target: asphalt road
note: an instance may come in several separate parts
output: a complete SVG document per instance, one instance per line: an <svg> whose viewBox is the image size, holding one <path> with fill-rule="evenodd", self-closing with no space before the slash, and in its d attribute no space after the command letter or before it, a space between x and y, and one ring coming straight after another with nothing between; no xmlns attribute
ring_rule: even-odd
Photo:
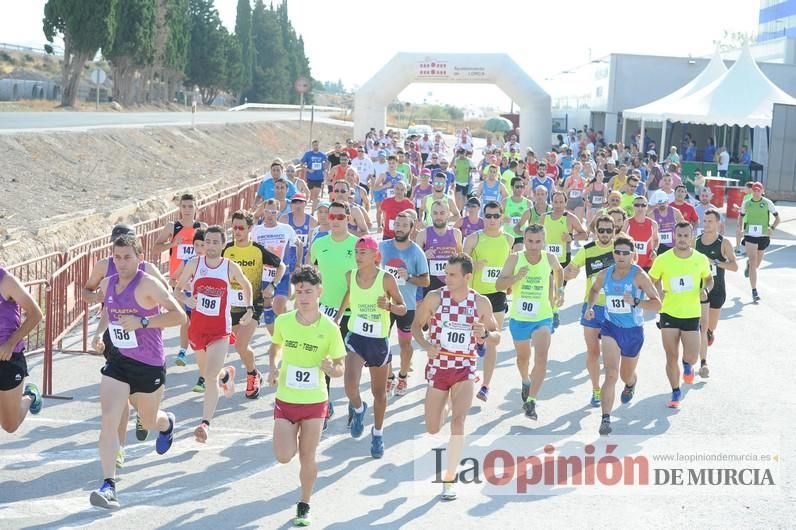
<svg viewBox="0 0 796 530"><path fill-rule="evenodd" d="M460 486L457 501L443 504L424 480L415 476L414 467L420 457L416 437L423 439L424 353L416 351L407 395L390 400L385 426L386 455L379 461L369 456L370 411L367 416L366 433L359 441L350 438L345 425L346 400L340 380L333 382L332 396L338 412L318 448L319 476L312 502L313 527L327 528L503 528L518 528L527 524L544 528L649 528L685 526L704 528L786 528L796 522L796 448L793 415L796 405L791 379L796 370L793 352L796 297L793 281L796 246L790 238L773 240L760 276L761 304L751 304L748 282L741 272L727 275L727 301L710 355L711 376L685 387L685 397L679 412L665 407L669 396L660 336L650 315L645 325L646 341L638 367L638 391L632 403L615 407L613 440L624 443L623 435L631 435L643 445L656 444L678 452L707 451L744 436L765 437L765 452L777 459L776 487L746 486L729 493L708 487L670 486L642 496L629 489L582 496L577 487L531 495L496 493L478 485ZM207 445L196 444L191 433L201 417L201 396L190 392L197 375L193 355L184 369L173 366L177 343L174 331L167 334L169 372L164 407L178 417L175 445L165 456L155 455L153 434L145 443L128 434L127 464L119 473L118 491L122 509L111 513L89 506L89 493L101 483L98 453L100 356L56 354L54 366L55 394L73 397L71 401L47 399L40 415L28 418L15 435L0 434L0 528L167 528L289 528L299 495L298 464L278 465L272 455L273 393L269 388L256 402L244 399L241 390L230 400L221 399ZM533 422L522 416L514 351L507 328L503 330L496 373L488 403L474 401L465 429L469 434L494 436L531 449L541 440L596 440L601 413L586 404L590 395L579 316L584 284L582 276L568 286L561 326L553 337L545 385L538 397L539 421ZM254 344L260 368L267 366L267 332L259 330ZM31 359L31 380L41 382L41 358ZM361 389L365 400L372 404L366 374ZM238 359L231 353L227 359L242 373Z"/></svg>
<svg viewBox="0 0 796 530"><path fill-rule="evenodd" d="M166 126L190 126L192 122L191 112L24 112L0 112L0 134L10 134L23 132L80 131L99 128ZM201 111L195 114L195 124L216 124L295 120L299 120L299 111L239 111L235 112L217 111ZM315 119L327 123L346 124L350 126L352 122L345 122L329 119L330 112L316 112ZM309 121L309 111L305 110L302 118Z"/></svg>

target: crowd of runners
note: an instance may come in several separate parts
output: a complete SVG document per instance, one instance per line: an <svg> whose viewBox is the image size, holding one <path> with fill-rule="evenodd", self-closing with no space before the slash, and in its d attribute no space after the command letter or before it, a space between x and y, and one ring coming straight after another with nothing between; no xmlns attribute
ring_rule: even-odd
<svg viewBox="0 0 796 530"><path fill-rule="evenodd" d="M83 291L87 302L103 304L92 346L107 359L101 371L100 487L91 493L91 505L117 509L116 472L124 466L128 416L134 408L136 439L144 441L155 430L157 454L168 452L174 439L175 415L162 409L167 364L190 365L192 352L198 379L192 390L203 395L192 425L195 441L204 444L212 435L218 399L232 397L240 380L246 400L260 397L263 385L274 387L274 457L283 464L299 456L301 491L295 525L309 525L310 499L317 472L315 451L335 411L328 396L331 379L342 378L348 405L344 415L353 438L362 437L372 412L370 456L385 456L390 399L407 393L413 355L426 355L425 380L425 428L434 435L449 421L451 434L442 499L456 499L454 477L473 398L488 402L500 344L515 351L521 397L517 412L534 421L544 412L542 389L568 283L583 272L587 278L580 319L592 392L583 400L602 412L598 434L609 435L619 380L619 402L630 403L639 387L636 369L645 341L643 322L657 315L671 396L662 406L681 407L681 386L710 376L707 352L716 339L720 312L726 298L725 273L739 270L733 243L724 233L724 216L710 204L710 189L698 189L692 199L674 165L661 167L655 158L624 160L621 143L590 151L585 145L564 146L547 153L523 152L515 136L475 151L469 132L462 130L450 147L440 134L401 140L397 132L370 132L362 142L347 141L326 153L317 142L294 163L273 160L259 188L255 204L232 214L227 227L209 226L196 217L195 198L187 192L180 197L178 218L164 227L156 246L171 256L165 271L143 260L140 242L129 225L112 228L113 254L95 264ZM26 378L25 339L43 315L20 281L0 268L0 423L6 432L16 431L28 412L38 414L43 406L40 391ZM758 270L780 217L759 183L752 183L741 208L736 244L744 247L753 302L758 303ZM261 323L271 340L267 358L250 347ZM164 349L163 329L179 328L180 348L172 354ZM364 367L370 376L370 394L362 396L359 389ZM239 355L245 375L226 361L231 348ZM398 356L393 357L392 327L396 327ZM512 344L500 336L506 319Z"/></svg>

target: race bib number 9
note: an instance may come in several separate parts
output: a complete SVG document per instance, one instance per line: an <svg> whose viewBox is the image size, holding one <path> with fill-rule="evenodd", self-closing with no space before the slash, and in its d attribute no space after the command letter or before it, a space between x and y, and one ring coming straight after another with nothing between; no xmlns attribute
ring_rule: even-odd
<svg viewBox="0 0 796 530"><path fill-rule="evenodd" d="M627 314L631 312L631 308L626 302L623 296L606 296L606 310L611 313L618 314Z"/></svg>
<svg viewBox="0 0 796 530"><path fill-rule="evenodd" d="M318 388L318 369L315 367L297 367L292 365L288 365L287 369L285 382L288 387L297 390L313 390Z"/></svg>
<svg viewBox="0 0 796 530"><path fill-rule="evenodd" d="M138 347L137 337L134 331L127 331L122 326L115 324L109 324L109 332L113 345L120 349L129 349Z"/></svg>
<svg viewBox="0 0 796 530"><path fill-rule="evenodd" d="M181 260L188 260L194 257L195 253L194 245L184 244L180 244L177 248L177 258Z"/></svg>
<svg viewBox="0 0 796 530"><path fill-rule="evenodd" d="M382 338L382 326L380 321L370 321L358 316L354 325L354 333L365 337L378 338Z"/></svg>
<svg viewBox="0 0 796 530"><path fill-rule="evenodd" d="M196 310L200 313L207 316L217 316L220 314L221 298L217 297L207 296L203 294L199 294L196 300Z"/></svg>
<svg viewBox="0 0 796 530"><path fill-rule="evenodd" d="M672 232L660 232L660 242L663 244L668 244L666 245L672 244L673 240L673 236Z"/></svg>
<svg viewBox="0 0 796 530"><path fill-rule="evenodd" d="M483 283L494 284L499 276L502 268L496 267L484 267L482 271L481 280Z"/></svg>
<svg viewBox="0 0 796 530"><path fill-rule="evenodd" d="M694 281L692 276L688 275L683 276L675 277L670 280L670 285L672 293L678 293L692 291L694 288Z"/></svg>
<svg viewBox="0 0 796 530"><path fill-rule="evenodd" d="M244 303L244 295L242 290L238 289L230 289L230 305L234 307L243 307L247 304Z"/></svg>

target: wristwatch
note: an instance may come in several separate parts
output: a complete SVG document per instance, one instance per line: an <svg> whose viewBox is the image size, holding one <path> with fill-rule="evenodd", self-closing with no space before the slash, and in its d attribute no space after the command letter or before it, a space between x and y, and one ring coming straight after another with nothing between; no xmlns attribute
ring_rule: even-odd
<svg viewBox="0 0 796 530"><path fill-rule="evenodd" d="M631 308L635 308L639 305L641 300L638 298L634 297L632 306L631 307Z"/></svg>
<svg viewBox="0 0 796 530"><path fill-rule="evenodd" d="M143 317L140 319L140 323L143 329L145 329L148 327L149 323L149 319L145 317Z"/></svg>

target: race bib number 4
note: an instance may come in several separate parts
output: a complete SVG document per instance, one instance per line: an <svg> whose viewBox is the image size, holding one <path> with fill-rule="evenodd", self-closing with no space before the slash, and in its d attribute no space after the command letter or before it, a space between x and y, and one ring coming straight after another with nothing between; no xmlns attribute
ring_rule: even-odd
<svg viewBox="0 0 796 530"><path fill-rule="evenodd" d="M137 337L134 331L127 331L122 326L115 324L109 324L109 332L113 345L121 349L129 349L138 347Z"/></svg>
<svg viewBox="0 0 796 530"><path fill-rule="evenodd" d="M481 276L481 280L483 283L494 284L499 276L502 268L496 267L484 267Z"/></svg>
<svg viewBox="0 0 796 530"><path fill-rule="evenodd" d="M196 310L200 313L207 316L217 316L220 314L221 298L209 296L203 294L199 294L196 300Z"/></svg>
<svg viewBox="0 0 796 530"><path fill-rule="evenodd" d="M616 314L627 314L631 312L631 308L626 302L623 296L606 296L606 311Z"/></svg>
<svg viewBox="0 0 796 530"><path fill-rule="evenodd" d="M758 237L762 235L763 231L763 226L761 225L748 225L747 230L747 235L754 237Z"/></svg>
<svg viewBox="0 0 796 530"><path fill-rule="evenodd" d="M547 247L547 251L559 258L563 256L563 245L559 244L548 244Z"/></svg>
<svg viewBox="0 0 796 530"><path fill-rule="evenodd" d="M538 300L520 299L517 307L520 315L524 317L531 318L536 318L539 308L541 304Z"/></svg>
<svg viewBox="0 0 796 530"><path fill-rule="evenodd" d="M318 369L314 367L297 367L292 365L288 365L287 368L285 381L287 386L290 388L298 390L313 390L318 388Z"/></svg>
<svg viewBox="0 0 796 530"><path fill-rule="evenodd" d="M194 245L184 244L180 244L177 248L177 258L181 260L188 260L194 257L195 253Z"/></svg>
<svg viewBox="0 0 796 530"><path fill-rule="evenodd" d="M244 303L244 295L242 290L238 289L230 289L230 305L234 307L243 307L247 304Z"/></svg>
<svg viewBox="0 0 796 530"><path fill-rule="evenodd" d="M324 314L333 319L337 318L338 312L338 308L334 307L327 306L321 303L320 307L320 311Z"/></svg>
<svg viewBox="0 0 796 530"><path fill-rule="evenodd" d="M660 241L662 244L666 244L668 245L672 244L673 240L673 236L672 232L660 232Z"/></svg>
<svg viewBox="0 0 796 530"><path fill-rule="evenodd" d="M447 322L443 328L440 337L440 346L447 351L457 352L466 351L468 346L471 342L472 338L472 327L468 324L453 322Z"/></svg>
<svg viewBox="0 0 796 530"><path fill-rule="evenodd" d="M358 316L354 325L354 333L365 337L378 338L382 338L382 326L380 321L370 321Z"/></svg>
<svg viewBox="0 0 796 530"><path fill-rule="evenodd" d="M447 260L429 260L429 267L431 275L438 276L445 276L446 272L447 264Z"/></svg>
<svg viewBox="0 0 796 530"><path fill-rule="evenodd" d="M671 290L674 293L688 292L694 289L694 280L692 276L688 275L683 276L675 277L670 280L670 284Z"/></svg>

